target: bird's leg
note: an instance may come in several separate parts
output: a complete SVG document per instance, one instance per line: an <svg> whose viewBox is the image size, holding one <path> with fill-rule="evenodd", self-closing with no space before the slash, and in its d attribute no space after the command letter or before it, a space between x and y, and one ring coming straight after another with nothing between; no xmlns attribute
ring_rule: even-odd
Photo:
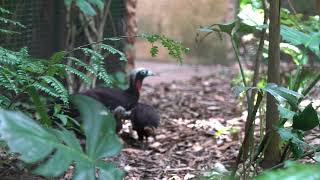
<svg viewBox="0 0 320 180"><path fill-rule="evenodd" d="M146 136L143 136L142 144L142 148L143 150L147 150L149 145L148 142L148 135L144 135Z"/></svg>

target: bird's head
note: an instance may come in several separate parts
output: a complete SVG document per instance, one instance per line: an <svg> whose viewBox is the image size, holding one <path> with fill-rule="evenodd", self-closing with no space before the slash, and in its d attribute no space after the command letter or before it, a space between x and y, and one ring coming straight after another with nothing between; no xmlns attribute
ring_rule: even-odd
<svg viewBox="0 0 320 180"><path fill-rule="evenodd" d="M151 71L145 68L137 68L133 70L132 70L130 74L130 85L134 87L138 90L140 90L142 85L143 79L146 77L150 76L154 76L155 74Z"/></svg>
<svg viewBox="0 0 320 180"><path fill-rule="evenodd" d="M127 113L125 109L126 108L121 107L123 106L118 106L118 107L114 109L113 114L116 120L117 118L117 120L126 119L123 117L126 117L126 113Z"/></svg>
<svg viewBox="0 0 320 180"><path fill-rule="evenodd" d="M150 136L155 138L156 130L156 128L152 126L150 127L151 126L146 126L145 128L144 126L144 131L148 138Z"/></svg>

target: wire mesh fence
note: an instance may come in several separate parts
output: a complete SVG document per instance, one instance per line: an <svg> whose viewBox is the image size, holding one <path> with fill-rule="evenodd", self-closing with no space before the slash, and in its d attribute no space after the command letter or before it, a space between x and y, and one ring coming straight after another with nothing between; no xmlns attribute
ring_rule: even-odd
<svg viewBox="0 0 320 180"><path fill-rule="evenodd" d="M23 47L28 47L29 53L33 56L41 58L44 57L49 57L53 52L64 49L65 42L65 13L64 0L0 0L0 7L4 8L10 11L13 14L7 15L0 15L22 23L26 28L17 28L4 23L0 23L0 27L5 27L12 30L18 31L20 34L9 36L0 35L0 46L3 47L14 50L18 50ZM125 11L124 0L113 0L111 4L111 12L110 16L107 20L104 37L120 36L125 34ZM125 47L124 42L119 42L112 45L121 50ZM110 66L118 63L114 63L112 57L105 60L107 61L111 60Z"/></svg>

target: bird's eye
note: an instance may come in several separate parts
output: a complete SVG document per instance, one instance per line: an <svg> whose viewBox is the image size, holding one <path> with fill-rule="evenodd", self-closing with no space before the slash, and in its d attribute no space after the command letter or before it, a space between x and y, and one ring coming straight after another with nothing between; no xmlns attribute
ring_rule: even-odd
<svg viewBox="0 0 320 180"><path fill-rule="evenodd" d="M141 71L141 75L146 75L148 73L145 71Z"/></svg>

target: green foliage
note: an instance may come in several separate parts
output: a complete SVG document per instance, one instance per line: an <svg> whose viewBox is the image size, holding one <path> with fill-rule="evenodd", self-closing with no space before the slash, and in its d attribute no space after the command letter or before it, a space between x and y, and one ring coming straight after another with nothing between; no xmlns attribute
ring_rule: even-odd
<svg viewBox="0 0 320 180"><path fill-rule="evenodd" d="M268 84L267 87L263 88L262 90L267 92L269 93L280 103L288 102L294 109L297 109L298 107L299 99L302 98L302 95L296 92L283 87L281 87L275 84Z"/></svg>
<svg viewBox="0 0 320 180"><path fill-rule="evenodd" d="M289 146L291 147L293 154L296 157L294 158L298 158L302 156L304 152L307 148L312 148L305 142L304 142L303 138L300 132L292 128L284 128L282 127L277 130L277 131L283 141L288 142L289 142Z"/></svg>
<svg viewBox="0 0 320 180"><path fill-rule="evenodd" d="M286 164L286 168L282 170L267 171L260 176L259 176L253 179L260 180L280 179L283 180L295 180L308 179L313 180L320 179L320 173L319 168L320 170L320 166L319 164L311 165L302 164L291 162L287 162Z"/></svg>
<svg viewBox="0 0 320 180"><path fill-rule="evenodd" d="M64 0L65 4L67 8L71 8L73 2L79 8L81 12L87 15L94 16L97 14L95 8L93 7L98 7L101 11L104 7L104 1L100 0Z"/></svg>
<svg viewBox="0 0 320 180"><path fill-rule="evenodd" d="M300 103L302 100L320 80L320 74L315 70L311 70L305 67L312 54L316 55L316 59L320 59L320 29L319 16L309 17L299 14L293 14L286 10L281 8L281 43L280 45L281 51L291 56L293 61L296 65L297 69L289 73L289 80L290 84L284 84L283 87L273 84L259 85L259 87L249 87L248 82L253 79L247 72L242 65L241 60L241 55L239 49L240 36L248 34L259 35L262 30L266 30L266 38L268 35L268 24L263 24L263 22L268 22L268 19L264 19L263 1L252 0L240 0L240 10L237 21L224 24L214 24L210 26L202 27L198 30L204 34L201 40L214 32L221 36L220 33L224 33L230 36L231 40L240 69L240 76L236 77L234 82L238 85L241 76L243 86L236 88L237 93L246 92L249 114L247 123L252 123L247 127L254 129L256 114L258 108L262 109L266 108L261 106L263 92L270 94L278 101L278 108L281 120L279 124L274 125L286 147L282 155L284 161L289 156L288 153L292 153L296 159L305 156L308 150L315 151L319 151L306 143L303 138L307 131L310 131L319 126L319 119L316 111L310 103L307 107L301 107ZM258 152L254 151L255 147L252 143L249 147L243 144L247 148L252 148L249 152L258 154L249 154L250 162L247 167L242 169L247 170L259 164L260 160L258 156L263 153L265 145L270 139L265 141L266 137L260 137L261 141L258 147ZM279 171L268 176L264 176L260 179L285 179L286 175L293 179L300 179L305 172L298 173L296 168L291 167L290 170ZM249 130L245 138L249 142L254 140L252 134ZM239 160L244 156L242 147L239 154ZM265 76L260 74L258 77L263 81ZM263 136L264 127L261 127L260 135ZM244 174L244 179L247 179L246 175L249 172L240 172ZM264 42L267 45L271 43L265 40L258 43ZM268 46L264 46L263 52L267 51ZM313 180L311 170L308 175ZM255 56L259 60L259 51ZM251 92L258 92L253 97ZM320 179L316 174L314 179ZM311 168L319 168L319 166L315 166ZM253 162L251 157L254 157Z"/></svg>
<svg viewBox="0 0 320 180"><path fill-rule="evenodd" d="M158 53L158 46L155 45L156 42L158 42L162 44L168 51L170 56L178 60L179 63L182 63L182 59L183 55L184 54L189 52L189 48L185 48L182 44L181 42L178 42L168 38L163 35L158 34L155 34L151 35L142 35L142 37L147 39L152 45L152 47L150 51L150 53L154 58Z"/></svg>
<svg viewBox="0 0 320 180"><path fill-rule="evenodd" d="M12 13L6 9L5 9L1 7L0 8L0 23L4 24L9 25L9 24L14 26L15 27L25 28L25 26L21 24L21 23L10 19L5 17L5 16L12 15ZM15 31L7 29L0 28L0 35L7 34L5 35L20 34L16 31Z"/></svg>
<svg viewBox="0 0 320 180"><path fill-rule="evenodd" d="M312 104L310 104L300 113L296 114L293 118L293 123L292 127L299 130L306 131L313 129L317 126L319 125L319 119L317 113L317 111L313 108Z"/></svg>
<svg viewBox="0 0 320 180"><path fill-rule="evenodd" d="M58 129L44 128L40 125L25 115L19 112L0 110L0 128L1 136L7 143L11 151L20 154L19 158L27 163L36 163L46 158L35 170L35 173L48 177L56 177L60 175L74 162L75 166L75 170L73 174L73 179L96 179L96 170L99 169L98 173L99 179L122 179L124 173L117 169L111 163L107 163L102 159L119 153L122 146L115 132L115 121L111 113L100 103L86 96L73 96L72 101L78 108L80 112L86 138L86 145L84 150L73 133L61 127Z"/></svg>
<svg viewBox="0 0 320 180"><path fill-rule="evenodd" d="M118 71L120 72L116 72L113 74L111 74L110 79L111 77L112 85L113 87L123 89L123 90L127 88L128 87L126 79L126 74L122 72Z"/></svg>
<svg viewBox="0 0 320 180"><path fill-rule="evenodd" d="M304 47L309 49L320 58L320 32L305 33L295 29L289 27L285 25L281 25L281 35L283 39L291 44L296 46L299 45L303 45Z"/></svg>
<svg viewBox="0 0 320 180"><path fill-rule="evenodd" d="M89 58L89 62L83 61L75 57L69 56L69 53L63 51L55 53L48 60L36 59L30 57L26 48L23 48L19 51L13 51L0 47L0 87L4 88L7 90L0 94L1 99L12 99L14 96L25 93L28 87L34 87L37 91L41 91L55 98L59 98L63 103L68 104L68 92L63 82L69 74L75 75L88 84L92 84L92 78L96 77L104 81L107 86L111 84L111 80L105 69L104 58L110 53L119 55L121 60L126 60L125 55L111 46L105 44L101 44L101 48L105 50L100 53L88 48L80 48L74 49L82 52ZM3 100L1 104L4 109L11 103ZM67 65L65 60L71 60Z"/></svg>

